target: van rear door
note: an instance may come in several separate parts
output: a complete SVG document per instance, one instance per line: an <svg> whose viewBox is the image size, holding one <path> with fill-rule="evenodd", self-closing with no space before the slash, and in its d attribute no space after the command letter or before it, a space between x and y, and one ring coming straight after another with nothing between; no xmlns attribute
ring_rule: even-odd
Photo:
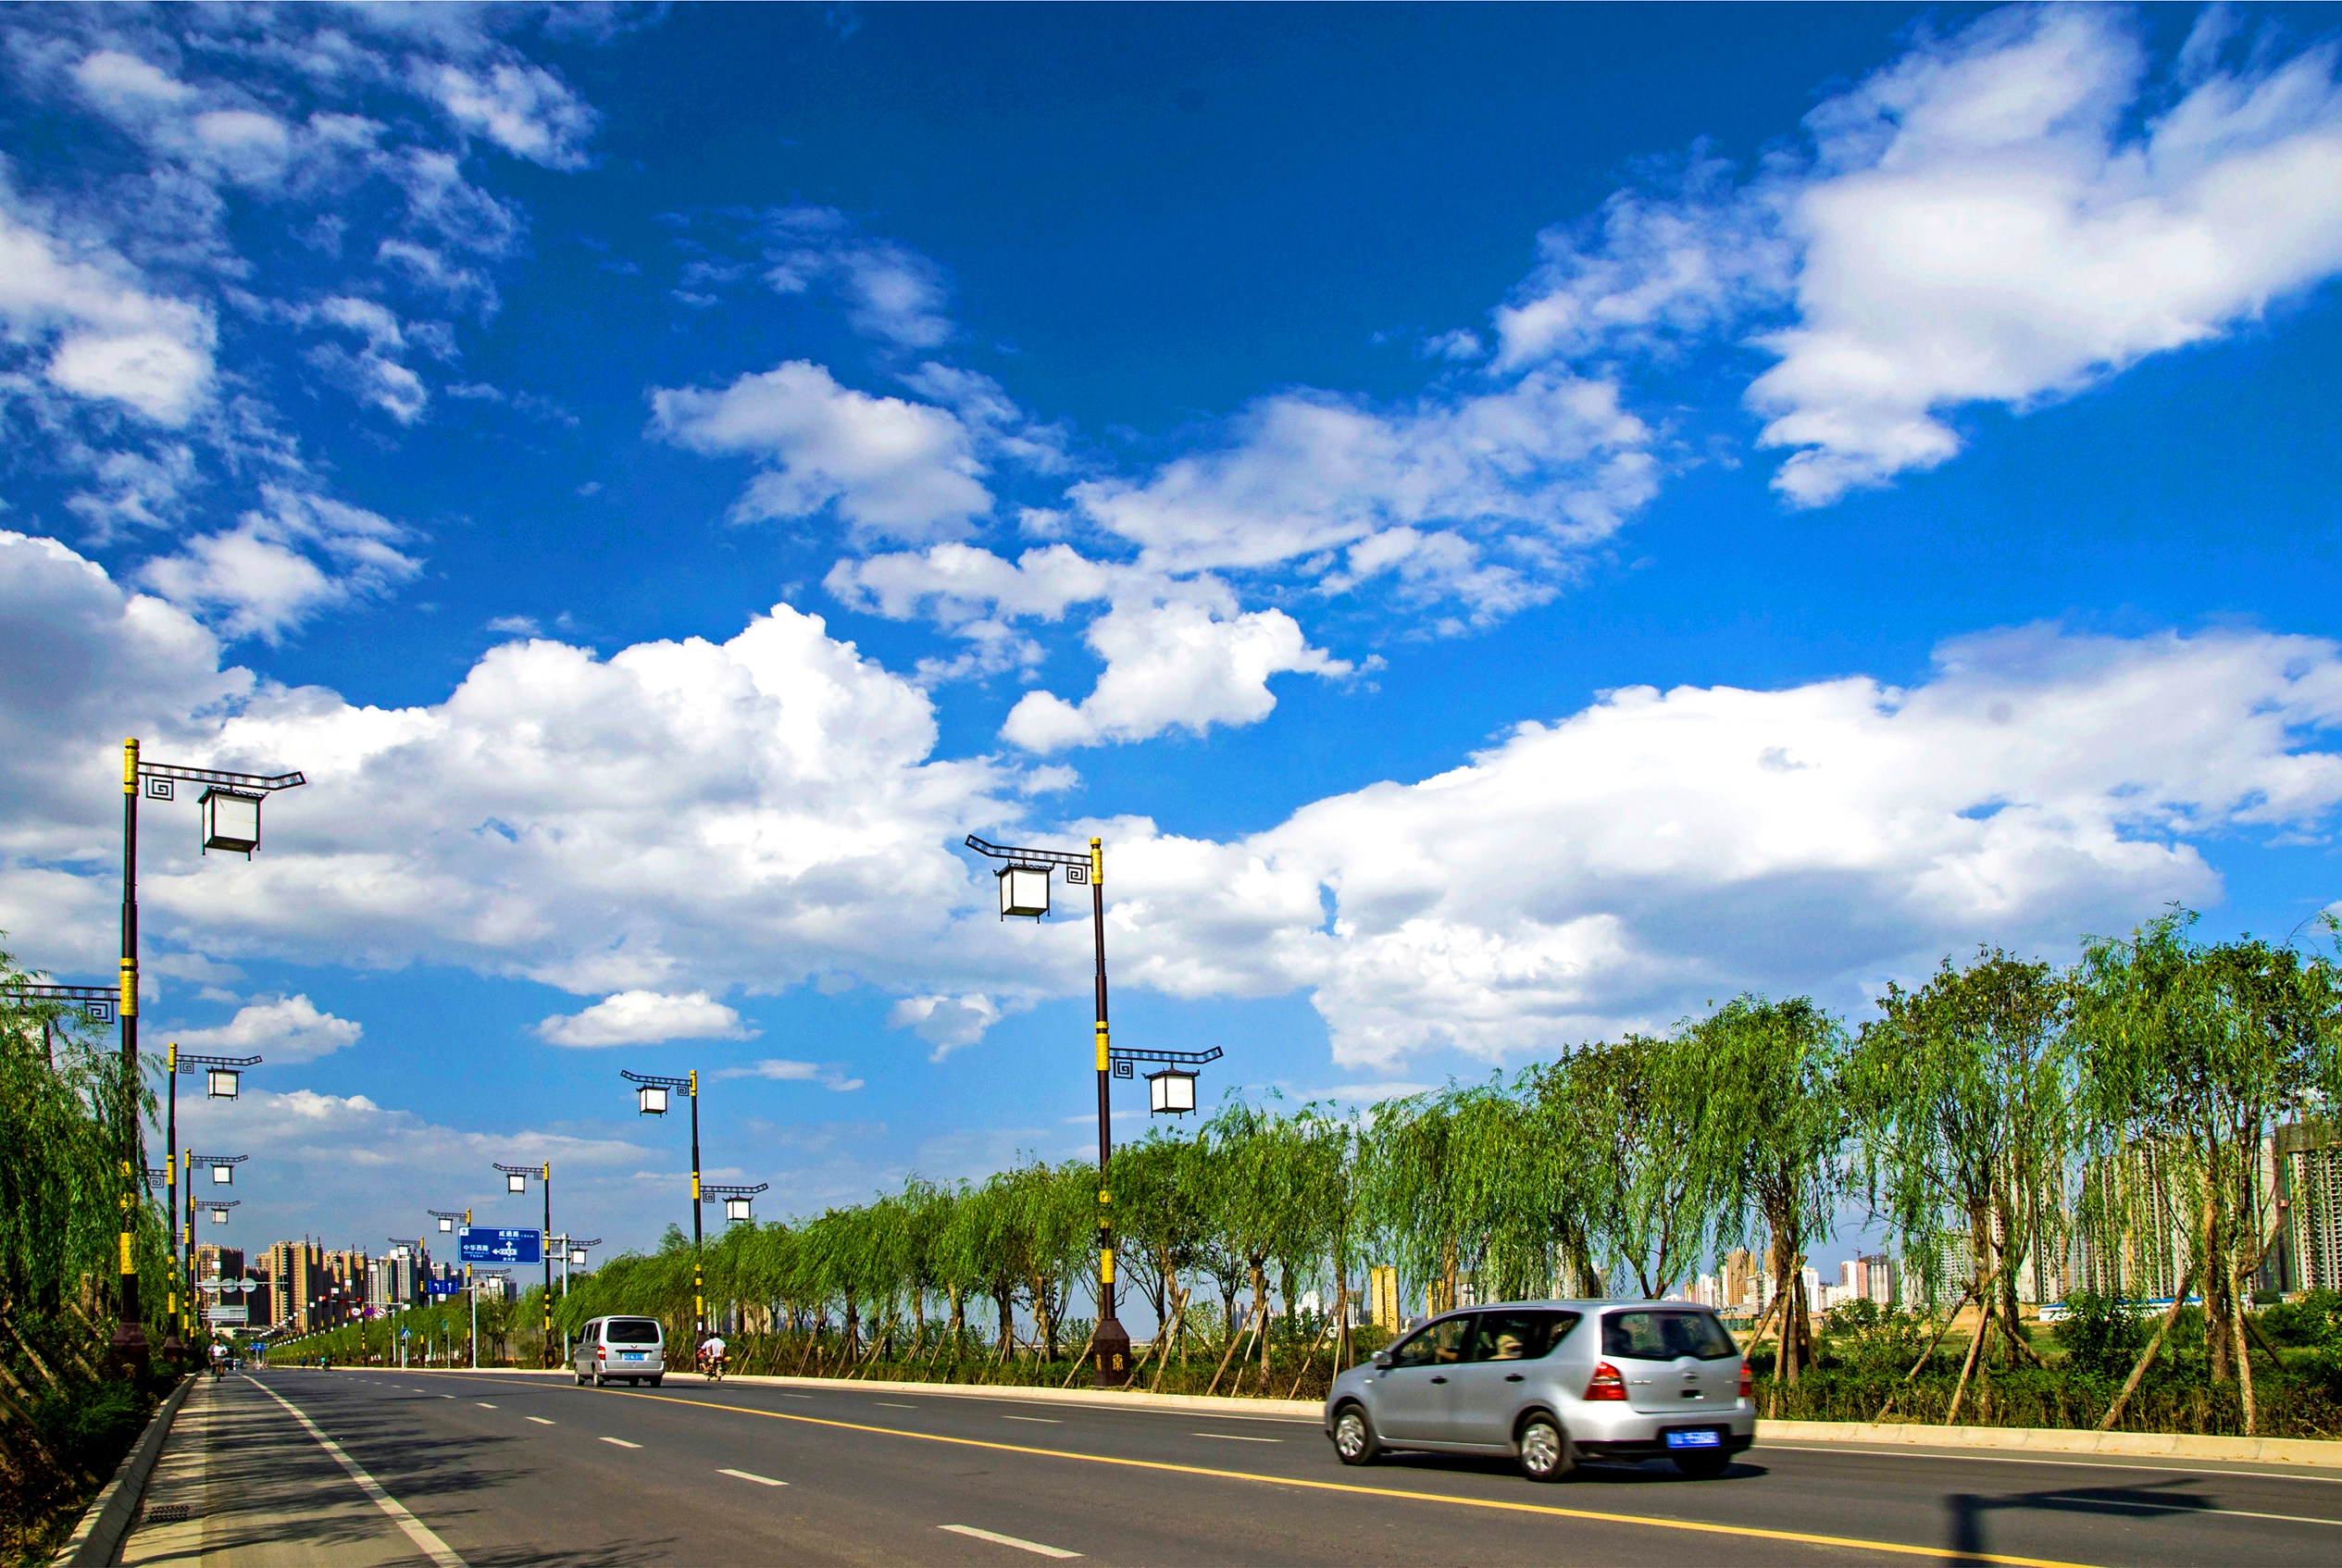
<svg viewBox="0 0 2342 1568"><path fill-rule="evenodd" d="M1697 1307L1626 1309L1604 1315L1601 1359L1615 1363L1626 1379L1630 1406L1638 1412L1696 1419L1728 1416L1736 1406L1740 1359L1737 1345L1711 1313Z"/></svg>

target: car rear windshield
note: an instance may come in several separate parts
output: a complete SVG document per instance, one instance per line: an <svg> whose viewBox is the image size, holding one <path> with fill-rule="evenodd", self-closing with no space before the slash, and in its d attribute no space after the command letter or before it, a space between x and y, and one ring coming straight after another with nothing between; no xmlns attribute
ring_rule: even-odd
<svg viewBox="0 0 2342 1568"><path fill-rule="evenodd" d="M1602 1327L1602 1351L1605 1356L1648 1361L1673 1361L1686 1357L1710 1361L1739 1354L1736 1343L1712 1314L1697 1311L1637 1310L1611 1313L1604 1318Z"/></svg>
<svg viewBox="0 0 2342 1568"><path fill-rule="evenodd" d="M1499 1310L1480 1313L1473 1349L1468 1359L1475 1361L1534 1360L1544 1356L1581 1320L1578 1313L1539 1310Z"/></svg>
<svg viewBox="0 0 2342 1568"><path fill-rule="evenodd" d="M605 1329L605 1341L616 1344L646 1345L660 1343L660 1328L655 1320L638 1318L610 1319Z"/></svg>

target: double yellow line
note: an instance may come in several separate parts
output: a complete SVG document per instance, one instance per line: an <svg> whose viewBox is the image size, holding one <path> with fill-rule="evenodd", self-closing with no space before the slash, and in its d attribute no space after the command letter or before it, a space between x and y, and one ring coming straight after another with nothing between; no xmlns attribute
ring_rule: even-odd
<svg viewBox="0 0 2342 1568"><path fill-rule="evenodd" d="M1207 1477L1215 1479L1405 1500L1452 1507L1469 1508L1954 1562L2009 1565L2012 1568L2085 1568L2059 1561L1750 1526L1654 1517L1517 1501L1427 1493L1414 1490L1257 1474L1172 1462L1077 1452L901 1429L641 1391L608 1389L605 1393L812 1425L1017 1454Z"/></svg>

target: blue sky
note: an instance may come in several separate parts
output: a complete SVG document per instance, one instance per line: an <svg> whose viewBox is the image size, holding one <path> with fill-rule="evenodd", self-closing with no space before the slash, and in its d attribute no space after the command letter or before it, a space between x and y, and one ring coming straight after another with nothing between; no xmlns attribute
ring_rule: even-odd
<svg viewBox="0 0 2342 1568"><path fill-rule="evenodd" d="M2180 900L2217 930L2286 934L2337 899L2336 394L2342 363L2342 10L1621 7L25 9L0 14L0 403L9 433L0 484L1 926L19 960L79 980L112 971L119 738L169 762L305 773L251 863L194 855L192 808L147 808L147 1039L266 1053L243 1102L188 1113L198 1139L249 1149L239 1240L307 1231L369 1246L467 1201L500 1211L490 1162L554 1161L559 1226L635 1245L682 1215L683 1127L634 1119L617 1070L703 1071L711 1178L772 1182L771 1213L1088 1148L1087 922L1006 927L962 835L1059 845L1105 838L1118 1039L1228 1054L1203 1083L1361 1102L1671 1022L1737 991L1812 992L1858 1021L1878 988L1986 941L2056 957Z"/></svg>

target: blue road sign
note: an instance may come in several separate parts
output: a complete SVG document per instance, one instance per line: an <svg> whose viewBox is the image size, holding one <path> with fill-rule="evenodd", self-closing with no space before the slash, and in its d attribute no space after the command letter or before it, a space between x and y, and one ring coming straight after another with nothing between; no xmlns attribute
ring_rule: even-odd
<svg viewBox="0 0 2342 1568"><path fill-rule="evenodd" d="M461 1281L454 1278L435 1279L425 1280L425 1292L428 1297L451 1297L459 1294L461 1289Z"/></svg>
<svg viewBox="0 0 2342 1568"><path fill-rule="evenodd" d="M458 1255L462 1262L512 1264L531 1264L542 1262L542 1232L536 1229L518 1229L465 1226L458 1230Z"/></svg>

